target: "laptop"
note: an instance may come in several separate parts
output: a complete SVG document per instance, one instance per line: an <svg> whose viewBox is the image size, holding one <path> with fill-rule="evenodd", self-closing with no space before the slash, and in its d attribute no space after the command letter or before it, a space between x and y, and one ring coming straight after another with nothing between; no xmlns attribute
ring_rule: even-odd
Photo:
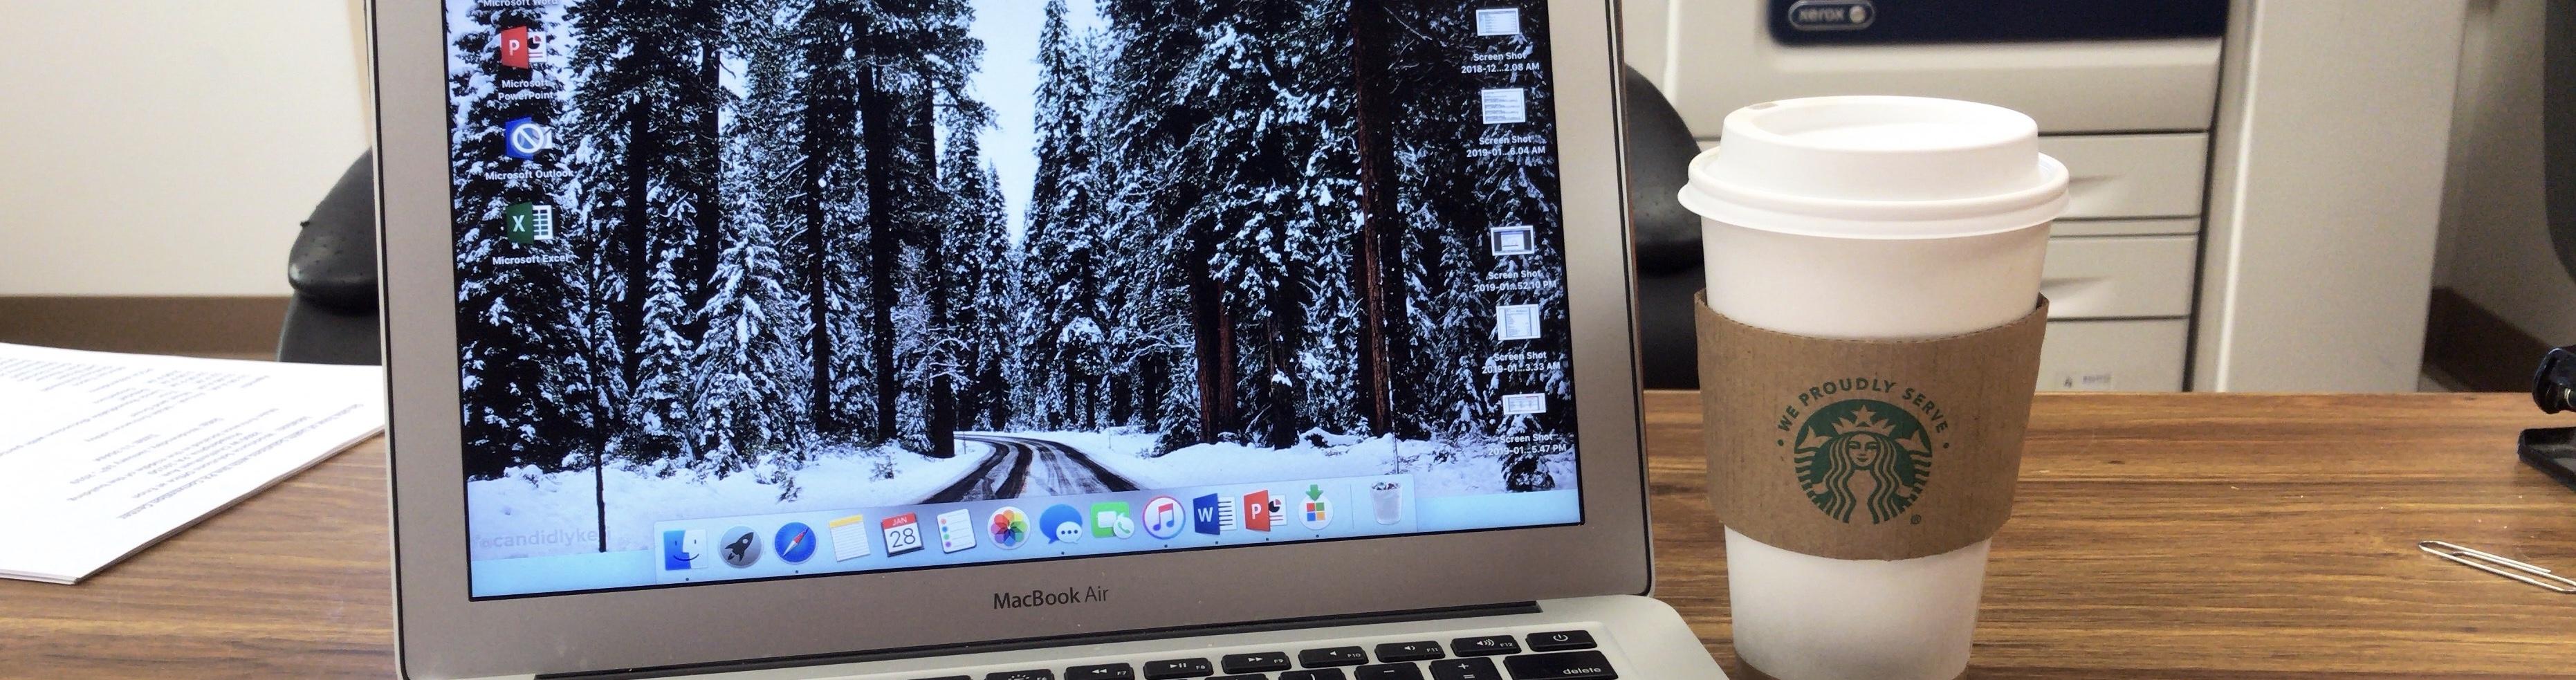
<svg viewBox="0 0 2576 680"><path fill-rule="evenodd" d="M662 677L1034 680L1723 678L1700 641L1651 588L1618 111L1616 5L1602 0L413 0L372 7L400 669L411 678Z"/></svg>

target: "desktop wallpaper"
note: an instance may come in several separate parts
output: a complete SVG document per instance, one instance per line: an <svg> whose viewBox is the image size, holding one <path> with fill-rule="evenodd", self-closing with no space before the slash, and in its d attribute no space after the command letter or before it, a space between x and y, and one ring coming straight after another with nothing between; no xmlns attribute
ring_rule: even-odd
<svg viewBox="0 0 2576 680"><path fill-rule="evenodd" d="M1369 0L450 0L448 32L464 462L473 560L653 548L653 521L828 508L1029 497L1332 476L1412 474L1426 497L1576 488L1572 396L1545 3Z"/></svg>

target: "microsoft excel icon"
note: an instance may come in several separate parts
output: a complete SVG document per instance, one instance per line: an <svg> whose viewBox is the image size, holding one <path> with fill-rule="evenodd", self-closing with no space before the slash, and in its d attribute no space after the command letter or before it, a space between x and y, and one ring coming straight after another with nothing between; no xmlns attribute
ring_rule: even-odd
<svg viewBox="0 0 2576 680"><path fill-rule="evenodd" d="M523 202L510 205L505 211L504 236L513 243L526 245L536 242L553 240L554 234L554 207Z"/></svg>

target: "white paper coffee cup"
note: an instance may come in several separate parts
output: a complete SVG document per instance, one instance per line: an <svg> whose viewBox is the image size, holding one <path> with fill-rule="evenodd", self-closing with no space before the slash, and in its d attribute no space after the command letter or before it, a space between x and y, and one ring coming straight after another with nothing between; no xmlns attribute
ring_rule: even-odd
<svg viewBox="0 0 2576 680"><path fill-rule="evenodd" d="M1725 118L1720 145L1695 158L1680 202L1703 216L1708 305L1744 325L1798 335L1849 340L1906 340L1951 336L2005 325L2030 314L2037 299L2049 224L2065 207L2066 169L2037 150L2036 123L2021 113L1990 105L1930 98L1859 96L1783 100L1741 108ZM1950 680L1966 668L1989 543L1905 560L1843 560L1807 555L1760 543L1729 528L1726 533L1735 649L1747 664L1782 680Z"/></svg>

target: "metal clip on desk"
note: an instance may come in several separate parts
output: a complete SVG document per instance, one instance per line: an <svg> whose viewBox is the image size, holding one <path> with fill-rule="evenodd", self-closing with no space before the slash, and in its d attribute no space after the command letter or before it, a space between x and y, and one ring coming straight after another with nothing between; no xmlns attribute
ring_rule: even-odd
<svg viewBox="0 0 2576 680"><path fill-rule="evenodd" d="M2576 580L2557 575L2551 570L2508 558L2442 541L2423 541L2418 543L2419 549L2442 558L2484 571L2562 594L2576 594Z"/></svg>

